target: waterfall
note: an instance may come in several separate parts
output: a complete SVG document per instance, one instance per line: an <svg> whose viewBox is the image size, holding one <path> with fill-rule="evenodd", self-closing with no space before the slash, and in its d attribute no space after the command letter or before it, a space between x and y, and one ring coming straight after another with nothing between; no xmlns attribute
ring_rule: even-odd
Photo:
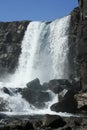
<svg viewBox="0 0 87 130"><path fill-rule="evenodd" d="M20 56L19 61L18 67L15 73L14 80L14 84L23 85L32 80L38 77L42 83L50 80L51 79L57 78L58 79L64 79L62 78L68 79L69 74L68 71L68 61L67 57L68 51L68 30L69 26L70 16L68 16L54 21L49 24L45 22L30 22L25 33L24 40L23 38L22 45L22 51Z"/></svg>
<svg viewBox="0 0 87 130"><path fill-rule="evenodd" d="M12 75L11 74L10 83L4 85L4 83L0 83L0 86L13 87L11 86L18 87L25 87L28 82L36 78L39 78L41 82L41 83L46 82L52 79L68 79L69 77L69 71L68 59L67 57L69 48L68 47L69 26L70 20L70 16L66 16L66 17L59 19L49 23L45 22L40 22L34 21L36 22L30 22L25 33L24 37L22 41L21 49L21 53L19 59L18 66L16 69L15 73ZM28 111L32 113L33 113L33 109L36 113L40 112L40 109L39 111L35 108L29 104L23 99L22 98L20 94L15 94L12 96L7 95L0 90L0 94L2 98L6 100L6 98L9 102L11 110L16 111L16 112L21 110L23 112ZM51 95L53 98L51 102L50 101L48 107L43 109L41 112L44 113L47 111L49 114L50 112L50 105L56 101L58 97L51 93Z"/></svg>

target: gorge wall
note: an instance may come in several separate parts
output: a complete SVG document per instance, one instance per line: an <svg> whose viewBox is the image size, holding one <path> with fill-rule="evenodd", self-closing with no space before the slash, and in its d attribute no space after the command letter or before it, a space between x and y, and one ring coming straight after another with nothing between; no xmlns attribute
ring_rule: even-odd
<svg viewBox="0 0 87 130"><path fill-rule="evenodd" d="M0 71L2 74L5 70L5 72L8 71L10 72L14 70L16 65L17 65L18 61L18 58L21 51L21 42L23 38L25 30L26 30L27 26L29 23L29 21L21 21L19 22L0 22Z"/></svg>
<svg viewBox="0 0 87 130"><path fill-rule="evenodd" d="M71 14L72 14L72 21L71 19L72 27L71 25L72 29L71 29L74 33L73 38L72 36L73 41L76 51L75 50L76 54L76 63L75 65L77 66L76 70L77 68L78 75L82 83L82 89L85 90L87 89L87 1L85 0L78 0L78 2L79 8L75 9L74 10ZM72 43L71 45L73 45Z"/></svg>
<svg viewBox="0 0 87 130"><path fill-rule="evenodd" d="M80 73L82 81L82 86L83 90L87 90L87 1L85 0L81 0L77 1L79 2L80 15L80 19L77 32L77 36L78 50L78 59L80 66Z"/></svg>

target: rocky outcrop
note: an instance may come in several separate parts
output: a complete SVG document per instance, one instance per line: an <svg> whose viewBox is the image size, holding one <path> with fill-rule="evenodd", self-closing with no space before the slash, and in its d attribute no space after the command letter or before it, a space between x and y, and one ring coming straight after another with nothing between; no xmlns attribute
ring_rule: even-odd
<svg viewBox="0 0 87 130"><path fill-rule="evenodd" d="M77 107L80 113L84 113L87 114L87 92L85 92L77 94L74 96L77 102Z"/></svg>
<svg viewBox="0 0 87 130"><path fill-rule="evenodd" d="M26 30L27 26L29 23L29 21L22 21L18 22L0 22L0 73L6 72L7 71L9 72L14 71L15 68L18 62L18 58L21 51L21 42L23 38L25 30Z"/></svg>
<svg viewBox="0 0 87 130"><path fill-rule="evenodd" d="M85 0L78 0L78 2L80 10L80 16L81 20L83 20L87 19L87 1Z"/></svg>
<svg viewBox="0 0 87 130"><path fill-rule="evenodd" d="M1 115L1 117L0 119L2 118L4 120L0 120L0 125L0 130L87 130L87 118L85 117L61 117L57 115L45 115L38 118L34 116L29 116L31 117L27 116L28 117L22 116L22 118L19 116L8 117L8 115L6 118L6 115ZM5 120L4 118L5 116Z"/></svg>
<svg viewBox="0 0 87 130"><path fill-rule="evenodd" d="M49 81L48 85L49 89L51 89L54 93L58 94L58 102L54 104L50 107L52 111L60 112L64 112L73 113L77 112L77 101L74 97L74 95L78 93L82 88L81 89L82 85L81 87L81 83L79 80L78 82L74 80L71 82L70 82L67 80L62 79L60 80L55 79L50 81Z"/></svg>
<svg viewBox="0 0 87 130"><path fill-rule="evenodd" d="M69 39L69 52L68 56L69 60L69 65L70 69L69 67L70 72L69 70L70 74L70 79L74 79L74 78L78 77L79 73L78 69L79 71L79 67L77 61L77 46L76 42L77 36L77 31L80 19L80 11L78 7L76 8L70 13L71 15L70 27L70 31L69 34L70 32Z"/></svg>
<svg viewBox="0 0 87 130"><path fill-rule="evenodd" d="M78 54L77 59L79 63L79 67L80 75L82 82L82 88L83 90L87 90L87 1L85 0L79 0L79 4L80 14L80 20L77 31L77 42L76 42L78 45Z"/></svg>

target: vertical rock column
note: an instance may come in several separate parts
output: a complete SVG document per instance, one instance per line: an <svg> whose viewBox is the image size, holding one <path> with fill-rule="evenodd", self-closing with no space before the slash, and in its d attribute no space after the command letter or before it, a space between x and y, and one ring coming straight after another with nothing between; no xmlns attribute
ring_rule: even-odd
<svg viewBox="0 0 87 130"><path fill-rule="evenodd" d="M77 33L77 37L78 49L78 59L80 66L80 72L82 83L82 88L83 90L87 90L87 0L78 0L80 12L80 20Z"/></svg>

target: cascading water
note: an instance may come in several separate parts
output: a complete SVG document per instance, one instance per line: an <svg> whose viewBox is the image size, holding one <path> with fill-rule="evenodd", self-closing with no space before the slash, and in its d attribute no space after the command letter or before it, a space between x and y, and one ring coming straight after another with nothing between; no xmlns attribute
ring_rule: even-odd
<svg viewBox="0 0 87 130"><path fill-rule="evenodd" d="M56 20L53 22L49 24L48 24L44 22L32 22L29 24L25 34L24 38L22 42L22 52L19 59L19 65L16 71L14 80L15 82L15 84L23 85L32 80L38 77L39 78L41 82L45 82L55 78L60 79L66 78L67 79L69 75L68 72L68 61L67 57L68 47L68 31L70 15L61 19Z"/></svg>
<svg viewBox="0 0 87 130"><path fill-rule="evenodd" d="M58 79L68 79L69 75L68 68L68 61L67 57L68 51L68 42L69 28L70 16L66 16L66 17L56 20L50 23L42 22L33 22L29 23L22 42L22 47L21 45L22 50L21 54L19 58L18 68L16 69L15 74L11 76L10 82L12 83L11 86L17 87L25 87L26 83L38 77L42 83L50 80L55 78ZM8 98L9 103L11 106L11 110L16 111L21 111L19 110L22 105L26 107L23 107L22 111L27 111L27 109L30 113L30 109L33 109L37 111L37 109L32 106L30 106L27 102L22 99L20 93L18 96L17 94L10 98L10 96L7 96L6 98L6 94L1 94L4 99ZM47 108L44 108L43 111L45 111L45 112L50 110L49 108L52 102L50 102ZM19 107L17 108L18 103L14 101L18 99L17 98L20 100ZM57 101L57 98L54 94L50 94L53 95ZM10 86L9 82L8 85L9 86ZM2 93L1 90L0 93Z"/></svg>

